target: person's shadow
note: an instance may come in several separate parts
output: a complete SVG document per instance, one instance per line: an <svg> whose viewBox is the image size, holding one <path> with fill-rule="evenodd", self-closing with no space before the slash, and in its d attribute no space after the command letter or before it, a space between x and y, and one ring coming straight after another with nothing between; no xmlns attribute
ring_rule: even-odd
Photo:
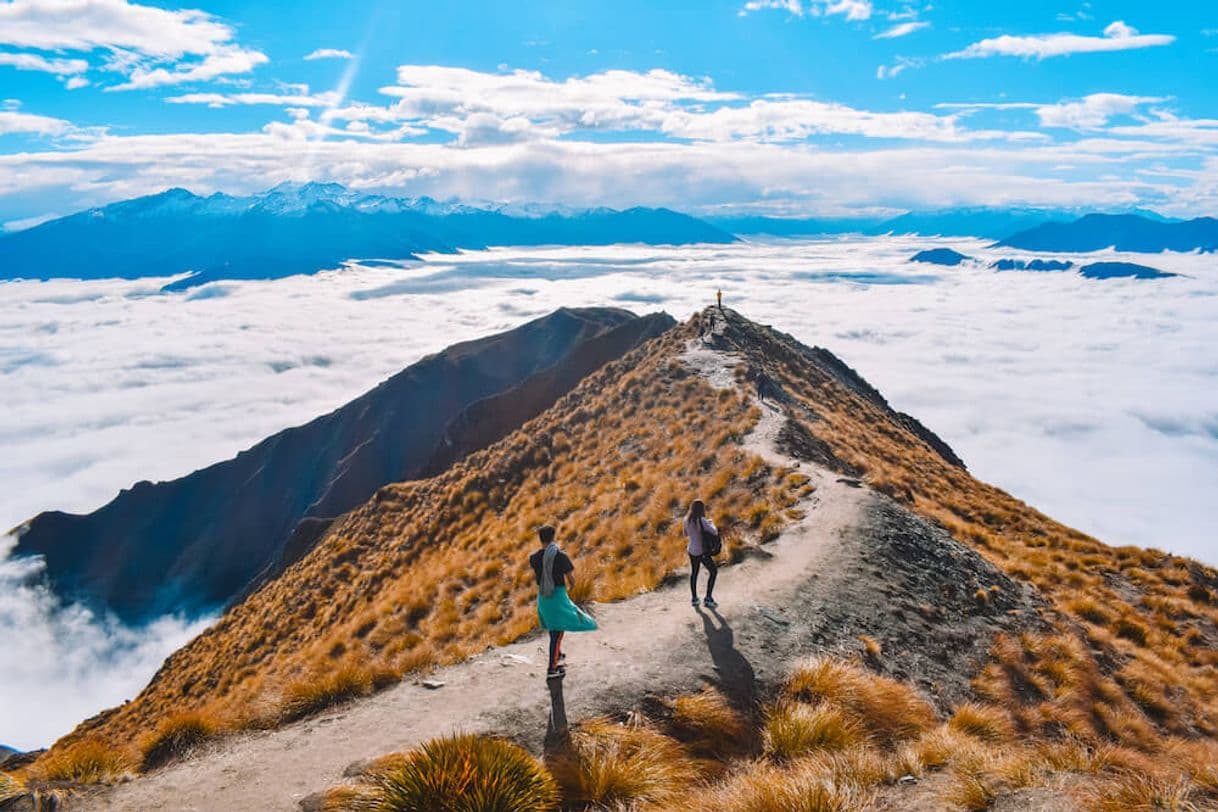
<svg viewBox="0 0 1218 812"><path fill-rule="evenodd" d="M549 752L562 748L566 743L569 737L568 723L566 715L563 688L564 678L547 679L547 685L550 695L551 707L544 744L545 750Z"/></svg>
<svg viewBox="0 0 1218 812"><path fill-rule="evenodd" d="M698 612L701 616L710 654L725 694L737 709L749 713L756 711L757 689L755 672L749 660L734 647L734 630L715 609L705 610L699 606Z"/></svg>

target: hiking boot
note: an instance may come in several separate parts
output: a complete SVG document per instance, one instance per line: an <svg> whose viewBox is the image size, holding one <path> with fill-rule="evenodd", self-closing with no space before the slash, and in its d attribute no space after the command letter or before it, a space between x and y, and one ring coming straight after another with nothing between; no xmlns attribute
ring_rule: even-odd
<svg viewBox="0 0 1218 812"><path fill-rule="evenodd" d="M552 679L559 679L565 676L566 670L565 665L559 665L554 669L547 672L546 677L547 680Z"/></svg>
<svg viewBox="0 0 1218 812"><path fill-rule="evenodd" d="M704 601L704 605L706 608L713 609L717 608L718 604L712 597L708 596Z"/></svg>
<svg viewBox="0 0 1218 812"><path fill-rule="evenodd" d="M696 608L700 606L700 601L698 597L694 596L691 601L691 605Z"/></svg>

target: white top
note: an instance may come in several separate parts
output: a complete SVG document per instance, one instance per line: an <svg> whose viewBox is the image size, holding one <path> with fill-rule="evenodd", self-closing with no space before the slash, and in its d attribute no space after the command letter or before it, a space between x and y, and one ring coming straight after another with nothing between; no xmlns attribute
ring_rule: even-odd
<svg viewBox="0 0 1218 812"><path fill-rule="evenodd" d="M693 556L700 556L704 554L702 533L704 528L714 533L718 532L714 524L710 519L703 517L700 523L689 519L684 520L684 531L688 539L688 553Z"/></svg>

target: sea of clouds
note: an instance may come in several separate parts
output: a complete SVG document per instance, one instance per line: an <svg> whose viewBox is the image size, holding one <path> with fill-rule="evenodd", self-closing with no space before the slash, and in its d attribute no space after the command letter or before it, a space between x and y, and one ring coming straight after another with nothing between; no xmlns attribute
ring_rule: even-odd
<svg viewBox="0 0 1218 812"><path fill-rule="evenodd" d="M1033 255L987 248L981 241L886 237L764 241L680 248L633 246L503 249L426 257L424 262L354 264L337 271L266 282L218 282L180 293L158 293L165 280L0 283L0 526L14 526L42 509L93 510L136 481L170 479L232 455L267 435L334 409L418 358L454 342L508 328L564 305L615 305L641 312L663 309L682 319L724 290L725 303L751 318L832 350L862 373L895 407L918 417L950 443L975 472L1056 518L1114 544L1153 546L1217 563L1218 406L1218 269L1212 256L1094 254L1084 260L1125 259L1186 275L1164 280L1087 280L1074 273L996 272L986 267L990 259ZM135 695L165 655L198 632L206 620L166 618L138 631L56 602L38 581L38 562L0 562L0 741L23 748L46 744L85 716ZM943 244L983 260L953 268L907 262L914 251Z"/></svg>

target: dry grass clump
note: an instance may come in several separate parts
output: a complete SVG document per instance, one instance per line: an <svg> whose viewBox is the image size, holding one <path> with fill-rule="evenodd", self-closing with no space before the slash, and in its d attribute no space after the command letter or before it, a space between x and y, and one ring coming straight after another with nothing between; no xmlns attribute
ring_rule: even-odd
<svg viewBox="0 0 1218 812"><path fill-rule="evenodd" d="M77 741L68 746L49 752L32 765L29 771L30 778L42 781L60 781L89 784L114 782L130 772L131 764L126 754L105 742L94 737Z"/></svg>
<svg viewBox="0 0 1218 812"><path fill-rule="evenodd" d="M554 780L542 764L519 746L502 739L468 734L459 734L433 740L403 755L398 764L373 771L361 786L331 790L327 795L326 805L331 808L375 812L548 812L558 806L558 791Z"/></svg>
<svg viewBox="0 0 1218 812"><path fill-rule="evenodd" d="M892 679L876 675L853 663L826 657L814 657L796 666L786 683L785 693L796 701L831 704L847 711L862 727L865 732L883 746L889 746L915 737L932 727L936 721L935 713L928 703L910 686Z"/></svg>
<svg viewBox="0 0 1218 812"><path fill-rule="evenodd" d="M1000 708L969 702L956 707L948 723L948 727L953 730L989 742L999 742L1009 739L1013 734L1012 725L1007 715Z"/></svg>
<svg viewBox="0 0 1218 812"><path fill-rule="evenodd" d="M5 772L0 772L0 803L23 793L24 791L24 782L18 777Z"/></svg>
<svg viewBox="0 0 1218 812"><path fill-rule="evenodd" d="M873 793L856 782L835 776L819 761L809 760L782 768L762 763L751 765L723 784L694 793L684 800L683 808L699 812L720 812L727 809L736 812L857 812L871 806Z"/></svg>
<svg viewBox="0 0 1218 812"><path fill-rule="evenodd" d="M770 707L765 716L764 731L764 745L766 754L779 760L789 760L821 751L843 750L861 743L867 739L867 734L860 722L839 708L826 704L814 706L797 702L780 702Z"/></svg>
<svg viewBox="0 0 1218 812"><path fill-rule="evenodd" d="M680 696L668 703L671 715L668 722L672 735L682 742L693 752L699 755L721 758L736 756L751 752L755 749L757 736L754 726L749 718L734 707L721 692L709 687L698 693Z"/></svg>
<svg viewBox="0 0 1218 812"><path fill-rule="evenodd" d="M346 701L372 693L377 683L377 674L373 669L354 665L346 665L330 672L319 674L313 677L294 680L284 690L280 706L280 716L283 721L294 721Z"/></svg>
<svg viewBox="0 0 1218 812"><path fill-rule="evenodd" d="M1164 809L1173 812L1200 812L1204 808L1196 802L1201 799L1196 786L1185 777L1128 771L1120 771L1093 785L1081 794L1081 799L1088 812L1159 812Z"/></svg>
<svg viewBox="0 0 1218 812"><path fill-rule="evenodd" d="M698 778L697 767L686 750L676 741L641 721L620 724L604 719L591 719L573 727L565 747L547 756L547 764L558 783L565 803L601 807L674 804Z"/></svg>
<svg viewBox="0 0 1218 812"><path fill-rule="evenodd" d="M146 739L141 747L142 757L140 770L145 771L150 770L187 755L196 748L219 735L221 729L210 715L195 711L183 711L175 714L166 719L151 736Z"/></svg>

